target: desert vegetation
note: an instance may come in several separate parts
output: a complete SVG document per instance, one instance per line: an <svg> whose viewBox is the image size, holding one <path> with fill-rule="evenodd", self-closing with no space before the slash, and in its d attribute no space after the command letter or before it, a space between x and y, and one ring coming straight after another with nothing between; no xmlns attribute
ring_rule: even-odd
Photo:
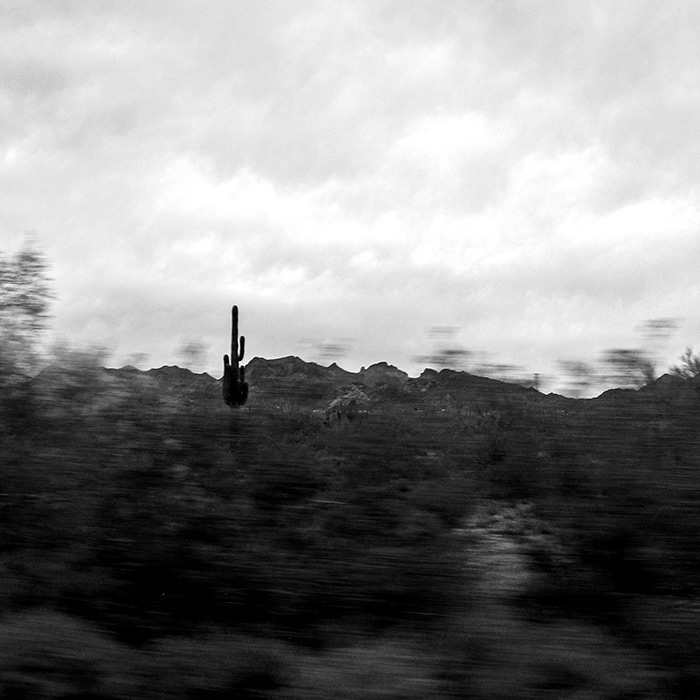
<svg viewBox="0 0 700 700"><path fill-rule="evenodd" d="M37 325L20 323L22 312L40 321L47 290L39 284L32 308L15 303L13 336L5 335L0 420L2 487L0 494L0 695L10 698L216 698L696 698L700 693L700 531L696 508L700 494L700 382L691 369L658 379L639 390L615 390L591 400L574 400L447 369L410 379L386 365L356 376L291 358L248 363L250 393L245 407L232 409L223 402L221 381L178 368L105 370L95 355L64 349L54 364L41 368L25 363ZM361 409L332 422L325 409L357 385L367 399ZM691 350L680 369L693 367Z"/></svg>

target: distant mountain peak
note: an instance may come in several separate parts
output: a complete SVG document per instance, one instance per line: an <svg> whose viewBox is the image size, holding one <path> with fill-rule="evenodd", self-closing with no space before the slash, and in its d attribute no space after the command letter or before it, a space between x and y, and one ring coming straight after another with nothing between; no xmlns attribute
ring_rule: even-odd
<svg viewBox="0 0 700 700"><path fill-rule="evenodd" d="M681 385L686 381L681 377L667 373L665 373L646 386L666 387L671 386L677 387Z"/></svg>
<svg viewBox="0 0 700 700"><path fill-rule="evenodd" d="M277 378L286 378L295 377L325 381L333 383L356 383L374 386L381 383L392 382L403 382L408 380L408 374L392 365L385 362L375 363L366 368L362 367L359 372L352 372L344 369L335 362L326 367L320 365L314 362L307 362L296 356L287 356L282 358L268 359L255 357L246 366L247 377L253 381Z"/></svg>
<svg viewBox="0 0 700 700"><path fill-rule="evenodd" d="M438 373L435 369L431 368L425 368L421 374L419 375L418 379L424 379L436 377Z"/></svg>
<svg viewBox="0 0 700 700"><path fill-rule="evenodd" d="M366 368L362 367L357 374L357 381L372 386L382 383L391 382L405 382L408 378L408 374L392 365L385 362L379 362L373 364Z"/></svg>
<svg viewBox="0 0 700 700"><path fill-rule="evenodd" d="M334 363L329 367L325 367L313 362L307 362L296 356L289 356L271 359L255 357L246 365L247 378L251 379L291 377L297 375L309 378L323 379L328 378L336 378L340 375L351 377L351 373L345 371Z"/></svg>
<svg viewBox="0 0 700 700"><path fill-rule="evenodd" d="M170 378L191 379L197 377L205 377L209 379L215 379L205 372L197 373L187 368L182 368L176 365L165 365L158 368L154 368L150 369L145 372L146 375L161 378L169 377ZM126 367L121 370L131 371L134 368Z"/></svg>

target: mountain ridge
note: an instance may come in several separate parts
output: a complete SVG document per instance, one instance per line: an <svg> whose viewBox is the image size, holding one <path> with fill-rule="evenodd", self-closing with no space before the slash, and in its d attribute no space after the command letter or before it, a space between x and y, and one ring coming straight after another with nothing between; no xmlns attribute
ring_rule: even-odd
<svg viewBox="0 0 700 700"><path fill-rule="evenodd" d="M272 359L254 357L245 365L246 379L251 387L251 399L255 400L256 393L263 403L276 397L295 397L305 403L322 405L358 384L374 394L400 396L406 400L457 405L466 402L516 397L526 401L564 402L568 405L601 405L623 401L636 403L650 399L677 402L692 401L700 397L700 376L690 379L664 374L640 389L610 388L594 398L576 399L552 393L545 394L534 388L481 376L458 370L425 368L417 377L411 377L404 371L385 362L378 362L354 372L344 369L335 363L325 366L291 355ZM101 368L94 366L52 365L45 368L31 381L55 392L69 375L77 379L98 371L115 389L137 383L150 386L159 393L174 399L181 396L191 402L199 396L209 401L220 399L222 379L173 365L141 370L129 365L118 368Z"/></svg>

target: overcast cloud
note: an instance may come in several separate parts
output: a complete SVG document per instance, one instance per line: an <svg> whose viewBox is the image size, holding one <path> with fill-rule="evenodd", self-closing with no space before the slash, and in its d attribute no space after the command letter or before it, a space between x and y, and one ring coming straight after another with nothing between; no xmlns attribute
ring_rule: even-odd
<svg viewBox="0 0 700 700"><path fill-rule="evenodd" d="M138 352L149 354L145 366L172 364L183 341L196 339L211 350L201 368L220 376L220 355L227 350L229 306L238 303L250 357L296 354L315 360L313 348L333 343L348 346L338 363L353 371L382 359L413 373L421 369L412 359L431 352L430 327L460 328L452 342L543 374L554 373L559 358L592 359L599 350L638 344L638 322L662 316L686 319L665 350L671 360L688 344L700 349L700 4L694 0L615 2L430 0L304 1L22 2L0 4L0 249L13 251L33 229L51 263L57 297L51 329L75 342L107 345L117 366Z"/></svg>

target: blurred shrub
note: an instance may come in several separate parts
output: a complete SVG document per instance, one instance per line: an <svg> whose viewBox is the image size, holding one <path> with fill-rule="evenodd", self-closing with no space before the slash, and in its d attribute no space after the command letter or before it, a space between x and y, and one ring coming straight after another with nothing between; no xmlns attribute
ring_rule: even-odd
<svg viewBox="0 0 700 700"><path fill-rule="evenodd" d="M443 677L454 696L502 700L579 699L616 700L623 698L635 698L639 700L660 700L666 696L662 691L665 687L666 676L657 670L649 657L594 627L565 621L554 624L527 623L519 619L506 607L488 605L463 617L460 622L463 631L453 633L452 649L444 652Z"/></svg>
<svg viewBox="0 0 700 700"><path fill-rule="evenodd" d="M393 700L437 700L446 696L441 695L438 681L432 675L432 669L429 660L432 654L417 650L398 641L391 640L375 642L335 650L314 656L307 656L301 659L297 674L290 688L280 692L279 700L305 700L333 698L339 700L368 700L372 699Z"/></svg>
<svg viewBox="0 0 700 700"><path fill-rule="evenodd" d="M0 623L0 696L4 698L47 700L55 698L129 698L138 697L139 676L138 657L136 653L112 641L90 624L78 619L46 609L36 609L4 618Z"/></svg>
<svg viewBox="0 0 700 700"><path fill-rule="evenodd" d="M47 274L48 264L32 240L28 238L19 252L13 256L0 255L0 386L5 387L27 379L35 373L39 358L37 345L47 318L48 307L51 296Z"/></svg>
<svg viewBox="0 0 700 700"><path fill-rule="evenodd" d="M183 638L168 638L156 641L147 651L145 665L148 681L140 690L140 698L205 698L213 700L217 698L264 698L273 697L275 691L288 683L296 664L295 654L286 646L268 639L257 639L220 631L216 631L200 637Z"/></svg>

